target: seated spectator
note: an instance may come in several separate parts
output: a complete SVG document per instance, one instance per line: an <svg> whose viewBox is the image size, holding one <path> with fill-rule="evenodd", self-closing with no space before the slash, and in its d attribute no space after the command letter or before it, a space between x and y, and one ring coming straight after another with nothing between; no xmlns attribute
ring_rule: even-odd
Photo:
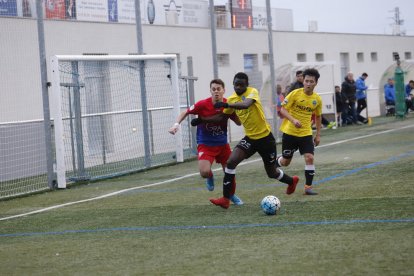
<svg viewBox="0 0 414 276"><path fill-rule="evenodd" d="M386 116L390 115L394 115L395 111L395 101L396 97L395 94L394 79L393 78L389 78L388 81L388 83L384 85L384 93L385 101L387 112Z"/></svg>
<svg viewBox="0 0 414 276"><path fill-rule="evenodd" d="M406 113L410 112L408 111L410 110L414 111L413 100L411 96L412 91L414 91L414 80L410 80L408 84L405 87L405 95L406 109Z"/></svg>
<svg viewBox="0 0 414 276"><path fill-rule="evenodd" d="M395 105L395 93L394 80L393 78L389 78L388 81L388 83L384 85L384 91L385 101L387 105Z"/></svg>
<svg viewBox="0 0 414 276"><path fill-rule="evenodd" d="M328 121L322 114L321 119L321 123L323 128L333 128L335 127L336 129L336 124L337 123L333 122ZM311 120L312 122L312 129L316 129L315 120L315 114L312 114Z"/></svg>

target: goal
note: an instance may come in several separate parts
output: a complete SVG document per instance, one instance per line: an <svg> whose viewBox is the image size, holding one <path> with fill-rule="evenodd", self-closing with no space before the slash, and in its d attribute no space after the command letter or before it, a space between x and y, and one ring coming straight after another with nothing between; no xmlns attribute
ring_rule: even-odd
<svg viewBox="0 0 414 276"><path fill-rule="evenodd" d="M173 123L180 112L180 100L177 59L175 55L56 55L51 58L52 81L51 94L55 141L56 165L58 188L66 188L67 182L91 180L112 177L176 161L183 162L183 146L182 131L173 136L168 134L168 129Z"/></svg>

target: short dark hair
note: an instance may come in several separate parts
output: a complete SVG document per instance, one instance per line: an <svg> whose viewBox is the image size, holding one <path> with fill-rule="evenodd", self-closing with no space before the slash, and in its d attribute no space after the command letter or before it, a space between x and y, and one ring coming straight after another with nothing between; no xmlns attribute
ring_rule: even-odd
<svg viewBox="0 0 414 276"><path fill-rule="evenodd" d="M306 69L303 73L304 77L307 76L311 76L315 77L316 82L317 82L320 76L319 72L317 72L319 71L313 68L308 68L310 69Z"/></svg>
<svg viewBox="0 0 414 276"><path fill-rule="evenodd" d="M368 74L364 72L362 75L362 76L367 77L368 77Z"/></svg>
<svg viewBox="0 0 414 276"><path fill-rule="evenodd" d="M247 85L248 83L248 75L246 73L242 72L238 72L234 77L233 82L234 84L234 80L237 79L243 79L247 81Z"/></svg>
<svg viewBox="0 0 414 276"><path fill-rule="evenodd" d="M216 84L221 85L224 89L225 87L225 86L224 82L220 79L215 79L211 80L210 84L210 88L213 83Z"/></svg>
<svg viewBox="0 0 414 276"><path fill-rule="evenodd" d="M335 88L340 88L340 86L336 85L335 84Z"/></svg>
<svg viewBox="0 0 414 276"><path fill-rule="evenodd" d="M303 74L303 71L302 70L298 70L297 72L296 70L296 76Z"/></svg>
<svg viewBox="0 0 414 276"><path fill-rule="evenodd" d="M409 83L414 83L414 80L410 80Z"/></svg>

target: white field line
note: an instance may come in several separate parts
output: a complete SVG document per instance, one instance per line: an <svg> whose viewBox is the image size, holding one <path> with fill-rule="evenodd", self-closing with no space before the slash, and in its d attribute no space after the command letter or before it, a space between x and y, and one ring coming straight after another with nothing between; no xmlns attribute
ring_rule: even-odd
<svg viewBox="0 0 414 276"><path fill-rule="evenodd" d="M136 187L129 188L110 193L95 197L87 199L76 201L66 203L52 206L29 212L11 216L0 218L0 221L21 217L44 212L55 209L86 202L89 202L106 198L134 190L142 189L150 187L163 185L172 182L190 177L196 176L200 173L196 172L198 173L193 173L159 182ZM316 147L318 148L327 147L340 144L345 143L352 141L366 138L387 133L404 129L414 127L414 125L410 125L388 130L361 136L343 140L334 142L327 144ZM249 161L245 161L239 164L239 166L248 164L262 160L258 158ZM217 168L212 171L217 171L222 170L222 168Z"/></svg>

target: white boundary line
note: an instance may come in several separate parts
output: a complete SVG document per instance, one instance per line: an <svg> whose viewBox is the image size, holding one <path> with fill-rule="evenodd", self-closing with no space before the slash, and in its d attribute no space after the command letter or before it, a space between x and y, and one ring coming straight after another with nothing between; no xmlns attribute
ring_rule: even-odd
<svg viewBox="0 0 414 276"><path fill-rule="evenodd" d="M0 221L21 217L44 212L55 209L86 202L89 202L106 198L134 190L163 185L169 183L182 179L199 175L198 171L197 173L188 174L183 176L159 182L142 186L129 188L87 199L60 204L37 210L21 214L0 218ZM324 145L316 147L319 148L345 143L351 141L362 139L369 137L383 134L408 128L414 127L414 123L413 125L404 126L399 128L382 131L375 133L370 134L352 138L334 142ZM259 158L248 161L245 161L239 164L239 166L253 163L262 160ZM217 168L212 171L217 171L222 170L222 168Z"/></svg>

